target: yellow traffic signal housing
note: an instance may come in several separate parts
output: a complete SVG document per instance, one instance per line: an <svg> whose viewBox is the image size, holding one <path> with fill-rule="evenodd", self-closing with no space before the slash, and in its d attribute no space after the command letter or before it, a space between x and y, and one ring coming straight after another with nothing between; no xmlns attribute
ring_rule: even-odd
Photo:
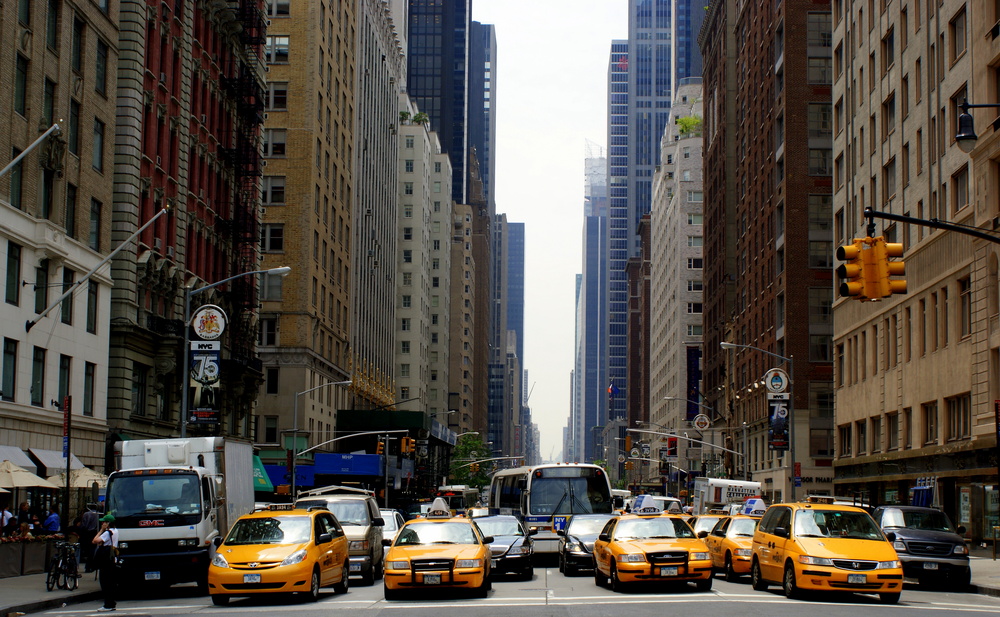
<svg viewBox="0 0 1000 617"><path fill-rule="evenodd" d="M626 451L630 451L632 447L632 437L628 434L625 438L625 449Z"/></svg>
<svg viewBox="0 0 1000 617"><path fill-rule="evenodd" d="M400 450L402 454L406 454L410 453L414 451L413 439L409 437L403 437L401 440L401 446Z"/></svg>
<svg viewBox="0 0 1000 617"><path fill-rule="evenodd" d="M880 271L880 279L884 298L894 294L905 294L907 290L907 283L905 279L891 280L891 276L905 276L905 264L904 260L888 261L893 257L902 257L904 252L903 243L891 243L885 242L884 237L876 238L877 246L881 245L878 263Z"/></svg>
<svg viewBox="0 0 1000 617"><path fill-rule="evenodd" d="M472 463L470 466L470 471L473 473L478 473L479 471L479 463Z"/></svg>
<svg viewBox="0 0 1000 617"><path fill-rule="evenodd" d="M836 252L837 259L844 262L836 270L836 274L841 280L839 292L842 297L855 297L859 299L866 299L866 271L864 265L864 256L866 245L866 239L854 239L852 244L840 246Z"/></svg>
<svg viewBox="0 0 1000 617"><path fill-rule="evenodd" d="M379 442L378 440L376 454L380 455L384 453L384 442L380 440Z"/></svg>

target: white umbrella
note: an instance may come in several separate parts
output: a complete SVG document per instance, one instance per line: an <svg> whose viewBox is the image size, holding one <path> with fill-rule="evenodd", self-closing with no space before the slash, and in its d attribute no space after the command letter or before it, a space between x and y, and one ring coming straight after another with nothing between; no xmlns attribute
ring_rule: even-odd
<svg viewBox="0 0 1000 617"><path fill-rule="evenodd" d="M91 488L94 482L98 482L98 486L105 489L108 477L92 469L84 468L71 470L70 481L71 488ZM62 488L66 486L66 472L47 477L48 481Z"/></svg>
<svg viewBox="0 0 1000 617"><path fill-rule="evenodd" d="M7 489L0 488L0 494L7 493L11 492L7 490L5 490Z"/></svg>
<svg viewBox="0 0 1000 617"><path fill-rule="evenodd" d="M0 488L27 488L34 487L41 488L58 489L59 487L29 471L24 469L6 459L0 465Z"/></svg>

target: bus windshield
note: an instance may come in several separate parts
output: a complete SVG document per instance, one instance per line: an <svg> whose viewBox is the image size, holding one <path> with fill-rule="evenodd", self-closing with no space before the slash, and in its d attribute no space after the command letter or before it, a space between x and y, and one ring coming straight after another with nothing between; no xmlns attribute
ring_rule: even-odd
<svg viewBox="0 0 1000 617"><path fill-rule="evenodd" d="M534 515L574 514L595 513L610 513L612 509L606 478L598 475L588 477L551 477L535 478L531 484L531 490L529 498L529 514Z"/></svg>

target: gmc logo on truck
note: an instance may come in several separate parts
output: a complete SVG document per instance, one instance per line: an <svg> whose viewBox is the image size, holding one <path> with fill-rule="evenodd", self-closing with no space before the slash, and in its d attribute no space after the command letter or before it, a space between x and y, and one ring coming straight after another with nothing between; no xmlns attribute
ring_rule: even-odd
<svg viewBox="0 0 1000 617"><path fill-rule="evenodd" d="M140 520L139 523L139 527L159 527L164 526L164 520Z"/></svg>

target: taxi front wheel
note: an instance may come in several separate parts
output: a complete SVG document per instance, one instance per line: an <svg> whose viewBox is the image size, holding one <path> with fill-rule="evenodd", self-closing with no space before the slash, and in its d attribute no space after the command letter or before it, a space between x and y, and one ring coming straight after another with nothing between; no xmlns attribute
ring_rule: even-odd
<svg viewBox="0 0 1000 617"><path fill-rule="evenodd" d="M785 596L790 599L794 599L801 596L801 592L797 586L794 566L789 562L785 567L782 585Z"/></svg>
<svg viewBox="0 0 1000 617"><path fill-rule="evenodd" d="M215 594L211 596L214 605L219 606L224 606L229 604L230 599L230 595Z"/></svg>

